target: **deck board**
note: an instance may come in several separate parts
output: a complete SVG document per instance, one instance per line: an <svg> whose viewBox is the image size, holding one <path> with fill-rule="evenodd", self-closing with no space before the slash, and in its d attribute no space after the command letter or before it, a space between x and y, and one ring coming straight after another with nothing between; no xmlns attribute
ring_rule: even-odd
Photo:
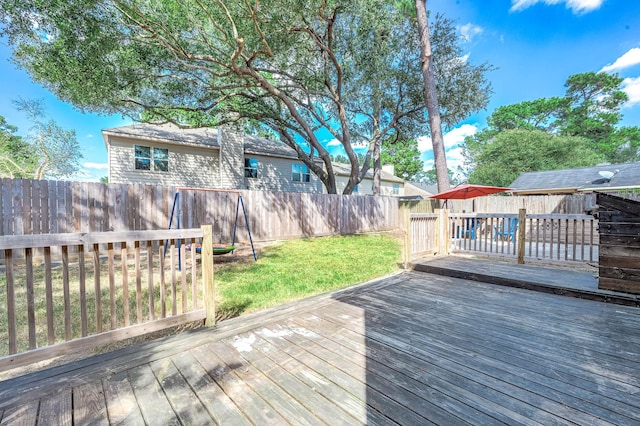
<svg viewBox="0 0 640 426"><path fill-rule="evenodd" d="M0 424L336 424L462 424L640 424L640 308L610 304L420 272L406 272L388 278L228 321L214 328L162 339L0 383ZM501 274L515 274L506 264L495 268ZM546 277L540 281L559 279Z"/></svg>

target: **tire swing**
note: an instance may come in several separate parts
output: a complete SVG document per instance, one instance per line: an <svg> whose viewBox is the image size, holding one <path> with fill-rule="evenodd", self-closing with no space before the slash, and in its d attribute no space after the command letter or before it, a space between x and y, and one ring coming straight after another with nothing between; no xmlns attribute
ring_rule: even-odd
<svg viewBox="0 0 640 426"><path fill-rule="evenodd" d="M225 193L225 200L223 214L223 225L227 220L227 204L231 194L237 194L235 218L233 229L232 243L228 244L223 243L222 238L222 228L221 226L219 243L213 245L212 250L213 255L233 254L236 249L236 237L239 219L240 207L242 207L243 216L251 247L254 261L258 261L254 246L247 216L245 205L240 191L221 190L194 188L177 188L174 199L169 225L169 229L180 229L180 191L188 191L216 192ZM199 253L203 252L200 244L186 245L187 251L192 249ZM177 228L172 228L174 217L176 218Z"/></svg>

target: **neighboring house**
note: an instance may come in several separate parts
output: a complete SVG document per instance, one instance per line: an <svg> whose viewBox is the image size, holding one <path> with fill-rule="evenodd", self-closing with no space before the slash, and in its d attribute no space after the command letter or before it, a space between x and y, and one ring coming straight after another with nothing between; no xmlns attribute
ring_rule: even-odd
<svg viewBox="0 0 640 426"><path fill-rule="evenodd" d="M437 184L428 184L421 182L405 182L405 194L404 198L422 199L426 199L435 194L438 193Z"/></svg>
<svg viewBox="0 0 640 426"><path fill-rule="evenodd" d="M628 163L624 164L612 164L581 168L523 173L509 185L514 195L551 194L569 194L579 192L608 191L612 192L630 190L640 190L640 163Z"/></svg>
<svg viewBox="0 0 640 426"><path fill-rule="evenodd" d="M136 124L101 131L108 153L109 183L144 183L199 188L222 189L241 189L275 191L321 193L325 191L321 181L298 158L295 150L280 142L244 134L229 126L224 126L219 129L211 128L182 129L172 124L157 125L147 124ZM395 176L392 171L382 173L382 195L402 195L404 182ZM342 191L348 178L348 166L336 165L338 193ZM367 178L358 185L358 194L371 194L373 180L370 172Z"/></svg>
<svg viewBox="0 0 640 426"><path fill-rule="evenodd" d="M209 128L181 129L174 125L136 124L102 131L108 153L109 183L147 183L185 187L224 189L240 189L322 193L322 183L298 158L294 150L279 142L242 134L227 126L217 129Z"/></svg>
<svg viewBox="0 0 640 426"><path fill-rule="evenodd" d="M381 173L380 196L394 196L398 197L404 195L404 181L394 175L394 165L383 165ZM342 193L348 182L350 171L350 165L341 163L333 163L333 167L336 178L337 193ZM373 170L370 169L366 174L364 179L353 189L353 194L364 195L373 195Z"/></svg>

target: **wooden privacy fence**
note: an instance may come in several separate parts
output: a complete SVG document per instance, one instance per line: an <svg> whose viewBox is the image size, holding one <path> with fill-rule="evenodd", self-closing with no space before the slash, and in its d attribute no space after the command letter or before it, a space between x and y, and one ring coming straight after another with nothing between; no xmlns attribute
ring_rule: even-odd
<svg viewBox="0 0 640 426"><path fill-rule="evenodd" d="M597 262L599 238L597 228L597 221L592 215L568 214L529 214L523 209L517 214L461 213L457 214L439 209L437 214L410 214L409 239L411 247L410 253L413 258L430 252L444 254L451 252L468 253L517 258L520 262L536 260L546 262ZM435 220L438 215L442 216L442 220Z"/></svg>
<svg viewBox="0 0 640 426"><path fill-rule="evenodd" d="M135 184L110 184L75 182L3 179L0 194L0 235L16 235L168 229L175 192L175 187ZM346 234L399 229L398 198L259 191L240 191L246 205L251 232L256 240L278 240L320 235ZM229 192L181 191L180 220L183 228L194 228L213 223L214 240L230 240L235 216L236 197ZM238 237L241 242L249 238L240 223Z"/></svg>
<svg viewBox="0 0 640 426"><path fill-rule="evenodd" d="M213 247L211 225L198 229L147 231L82 233L18 236L0 236L0 247L5 257L4 273L0 280L0 371L65 354L81 349L87 349L184 323L203 320L210 324L215 321L213 270L213 258L210 250L202 250L202 260L195 250L187 251L187 244L200 244L204 247ZM41 249L43 257L35 257L36 249Z"/></svg>

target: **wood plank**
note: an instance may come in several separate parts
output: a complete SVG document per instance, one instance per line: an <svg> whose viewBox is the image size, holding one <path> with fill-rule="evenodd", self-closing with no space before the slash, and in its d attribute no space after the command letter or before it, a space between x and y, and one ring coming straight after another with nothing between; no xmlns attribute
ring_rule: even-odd
<svg viewBox="0 0 640 426"><path fill-rule="evenodd" d="M485 412L495 419L509 424L514 422L531 425L539 424L530 419L531 414L535 408L523 402L516 400L509 401L507 396L497 391L492 391L479 383L469 380L450 371L445 370L433 365L426 369L419 365L419 360L411 355L373 341L368 341L366 346L352 343L361 340L362 336L344 328L338 328L332 323L314 315L305 319L295 318L294 322L304 327L308 327L324 337L319 343L337 354L352 359L357 359L358 355L367 357L366 366L391 381L396 382L396 375L391 371L387 372L383 371L388 368L396 371L424 384L420 387L427 389L432 385L443 391L448 392L450 396L456 398L472 407ZM508 406L514 404L518 407L516 412ZM525 416L517 411L525 412Z"/></svg>
<svg viewBox="0 0 640 426"><path fill-rule="evenodd" d="M61 390L41 400L38 416L38 424L47 425L67 425L71 426L73 422L72 394L70 388L65 390Z"/></svg>
<svg viewBox="0 0 640 426"><path fill-rule="evenodd" d="M101 290L100 275L101 277L100 266L100 262L99 245L94 243L92 252L93 264L94 288L94 297L95 315L94 322L95 320L96 333L100 333L103 331L102 322L102 313Z"/></svg>
<svg viewBox="0 0 640 426"><path fill-rule="evenodd" d="M242 407L246 416L255 424L269 424L284 423L287 421L279 414L234 373L234 369L240 367L237 363L229 367L208 347L203 346L193 350L192 354L208 373L231 399L237 404Z"/></svg>
<svg viewBox="0 0 640 426"><path fill-rule="evenodd" d="M111 242L124 242L154 240L164 240L182 238L197 238L202 237L202 231L197 228L196 229L164 230L119 232L75 233L71 233L44 235L10 235L0 236L0 249L36 248L66 245L78 245L105 244Z"/></svg>
<svg viewBox="0 0 640 426"><path fill-rule="evenodd" d="M15 284L13 266L13 250L7 249L5 251L5 266L7 309L7 320L8 346L9 354L15 354L17 351L17 330L16 309Z"/></svg>
<svg viewBox="0 0 640 426"><path fill-rule="evenodd" d="M603 208L607 210L614 210L626 213L635 216L640 216L640 202L626 198L619 197L608 194L601 193L597 193L596 198L596 202L600 208Z"/></svg>
<svg viewBox="0 0 640 426"><path fill-rule="evenodd" d="M108 414L109 420L111 424L144 425L145 423L130 382L130 381L125 371L114 375L103 381L103 386Z"/></svg>
<svg viewBox="0 0 640 426"><path fill-rule="evenodd" d="M73 416L74 424L109 425L109 420L103 385L101 381L93 381L88 383L78 386L73 389Z"/></svg>
<svg viewBox="0 0 640 426"><path fill-rule="evenodd" d="M640 294L640 284L636 281L621 280L621 279L606 277L600 277L599 282L599 288L602 289L635 294Z"/></svg>
<svg viewBox="0 0 640 426"><path fill-rule="evenodd" d="M640 287L640 269L632 268L610 267L600 266L599 271L599 277L615 278L617 279L636 282L638 287ZM640 257L636 260L635 267L640 266Z"/></svg>
<svg viewBox="0 0 640 426"><path fill-rule="evenodd" d="M238 352L231 346L219 342L210 346L227 366L235 366L241 364L242 368L234 368L235 374L255 391L264 400L280 414L287 419L294 419L301 424L306 425L315 425L319 423L319 419L303 405L295 399L295 395L288 394L281 388L275 384L252 365L243 360Z"/></svg>
<svg viewBox="0 0 640 426"><path fill-rule="evenodd" d="M268 357L262 356L257 350L244 350L240 352L240 356L249 362L275 383L287 391L291 396L299 401L325 423L335 425L342 425L347 426L355 423L356 419L350 416L338 407L331 404L311 387L306 384L297 378L287 370L283 368ZM241 340L234 338L230 345Z"/></svg>
<svg viewBox="0 0 640 426"><path fill-rule="evenodd" d="M128 371L128 376L136 398L146 424L176 425L180 425L180 422L170 403L167 399L150 366L144 365Z"/></svg>
<svg viewBox="0 0 640 426"><path fill-rule="evenodd" d="M640 248L640 236L616 235L601 234L599 237L600 239L600 247L617 246L622 246L627 247Z"/></svg>
<svg viewBox="0 0 640 426"><path fill-rule="evenodd" d="M438 424L452 424L468 422L475 422L485 424L490 423L495 420L478 409L472 408L429 384L414 380L403 374L399 374L381 364L372 365L371 360L357 355L347 358L340 351L335 353L322 347L313 329L307 329L295 327L291 333L283 337L291 343L303 348L309 353L358 380L363 380L363 385L367 386L367 403L401 424L416 420L415 418L405 418L405 407L410 407L418 414ZM399 405L400 413L393 413L394 404L390 404L375 394L385 395ZM376 396L379 401L375 402Z"/></svg>
<svg viewBox="0 0 640 426"><path fill-rule="evenodd" d="M36 426L38 419L38 411L40 404L40 400L36 400L19 404L5 410L1 420L0 425L14 425L18 424L27 426L28 425Z"/></svg>
<svg viewBox="0 0 640 426"><path fill-rule="evenodd" d="M47 328L47 334L48 344L51 345L55 343L54 316L53 291L52 276L51 251L49 247L44 247L45 287L46 310Z"/></svg>
<svg viewBox="0 0 640 426"><path fill-rule="evenodd" d="M498 362L478 355L478 351L470 350L471 345L455 349L442 343L440 335L432 337L427 333L418 332L407 326L407 322L401 321L394 325L390 324L377 324L374 330L368 329L367 336L402 350L411 350L423 357L428 357L431 361L458 373L465 373L469 379L479 382L496 390L507 393L534 406L546 408L547 412L540 412L532 419L546 423L556 416L569 421L589 422L594 421L594 415L575 406L582 407L587 404L578 399L545 387L541 387L524 375L515 376L511 374L506 377L503 369L506 358ZM596 406L590 405L591 409L596 410ZM369 316L369 310L364 314Z"/></svg>
<svg viewBox="0 0 640 426"><path fill-rule="evenodd" d="M613 235L628 236L637 237L640 233L640 223L628 223L624 222L606 223L601 222L599 225L599 230L600 234L605 235Z"/></svg>
<svg viewBox="0 0 640 426"><path fill-rule="evenodd" d="M187 425L197 425L212 424L212 419L196 394L194 394L188 383L176 368L169 358L160 361L152 362L150 365L163 392L181 423Z"/></svg>
<svg viewBox="0 0 640 426"><path fill-rule="evenodd" d="M193 389L209 414L218 424L249 425L251 424L242 412L224 392L213 379L205 370L203 366L188 352L179 355L173 358L174 363L182 375Z"/></svg>

